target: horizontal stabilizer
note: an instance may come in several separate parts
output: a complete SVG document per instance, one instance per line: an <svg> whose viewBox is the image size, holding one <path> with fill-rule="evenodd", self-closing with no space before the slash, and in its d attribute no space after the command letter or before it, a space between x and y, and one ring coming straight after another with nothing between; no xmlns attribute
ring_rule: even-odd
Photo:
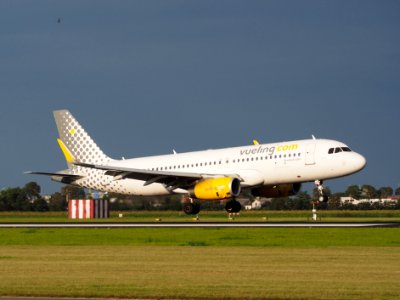
<svg viewBox="0 0 400 300"><path fill-rule="evenodd" d="M26 173L24 174L42 175L47 176L51 176L53 181L61 182L64 183L69 184L79 179L83 178L83 176L72 174L60 173L42 172L28 171L23 173Z"/></svg>

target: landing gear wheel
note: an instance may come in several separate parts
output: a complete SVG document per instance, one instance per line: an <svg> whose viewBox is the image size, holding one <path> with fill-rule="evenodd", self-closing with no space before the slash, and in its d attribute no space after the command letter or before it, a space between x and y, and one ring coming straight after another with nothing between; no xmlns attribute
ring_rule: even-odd
<svg viewBox="0 0 400 300"><path fill-rule="evenodd" d="M197 203L184 203L183 206L183 210L186 214L191 215L195 215L199 213L200 211L200 205Z"/></svg>
<svg viewBox="0 0 400 300"><path fill-rule="evenodd" d="M241 204L237 201L235 200L231 200L227 202L225 206L225 210L229 213L236 213L240 212L241 208Z"/></svg>
<svg viewBox="0 0 400 300"><path fill-rule="evenodd" d="M329 199L327 195L323 195L322 197L322 201L323 203L327 203ZM321 200L321 197L320 198Z"/></svg>
<svg viewBox="0 0 400 300"><path fill-rule="evenodd" d="M197 203L193 203L194 209L193 214L195 215L199 213L201 208L200 206L201 205Z"/></svg>
<svg viewBox="0 0 400 300"><path fill-rule="evenodd" d="M316 181L314 182L317 188L319 196L319 202L323 202L324 203L328 202L328 197L325 192L323 185L323 181L318 180L314 180Z"/></svg>

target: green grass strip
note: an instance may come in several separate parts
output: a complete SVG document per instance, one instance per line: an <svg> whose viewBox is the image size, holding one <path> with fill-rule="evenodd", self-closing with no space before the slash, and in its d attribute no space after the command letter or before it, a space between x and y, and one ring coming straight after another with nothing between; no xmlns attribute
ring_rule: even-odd
<svg viewBox="0 0 400 300"><path fill-rule="evenodd" d="M226 246L271 247L322 247L343 246L366 247L400 247L400 229L396 228L219 228L140 228L118 229L88 229L82 228L48 229L44 228L34 229L12 229L0 229L0 245L53 246L70 246L77 245L84 246L107 245L134 246Z"/></svg>

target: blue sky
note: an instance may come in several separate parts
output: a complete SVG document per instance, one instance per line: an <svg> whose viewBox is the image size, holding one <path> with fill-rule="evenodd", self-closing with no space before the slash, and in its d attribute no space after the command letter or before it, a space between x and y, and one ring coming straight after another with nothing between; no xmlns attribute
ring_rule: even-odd
<svg viewBox="0 0 400 300"><path fill-rule="evenodd" d="M53 171L66 168L65 162L56 142L57 132L52 115L53 110L66 108L72 112L106 153L112 157L133 157L186 151L244 145L257 138L261 143L315 137L341 140L365 156L368 162L366 169L356 175L326 182L333 191L341 191L351 184L371 184L377 187L386 186L398 187L400 183L398 150L400 146L398 135L400 98L400 2L396 1L0 1L0 126L2 142L0 149L1 164L0 187L21 186L30 180L38 181L45 193L57 191L61 186L41 177L32 177L22 174L27 170Z"/></svg>

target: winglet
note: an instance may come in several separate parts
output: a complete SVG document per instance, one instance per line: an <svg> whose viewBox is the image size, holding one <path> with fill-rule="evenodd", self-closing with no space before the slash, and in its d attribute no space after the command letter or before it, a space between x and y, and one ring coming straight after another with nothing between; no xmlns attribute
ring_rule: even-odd
<svg viewBox="0 0 400 300"><path fill-rule="evenodd" d="M74 158L70 151L68 149L60 138L58 138L57 141L64 155L67 162L68 163L73 163L75 159Z"/></svg>

